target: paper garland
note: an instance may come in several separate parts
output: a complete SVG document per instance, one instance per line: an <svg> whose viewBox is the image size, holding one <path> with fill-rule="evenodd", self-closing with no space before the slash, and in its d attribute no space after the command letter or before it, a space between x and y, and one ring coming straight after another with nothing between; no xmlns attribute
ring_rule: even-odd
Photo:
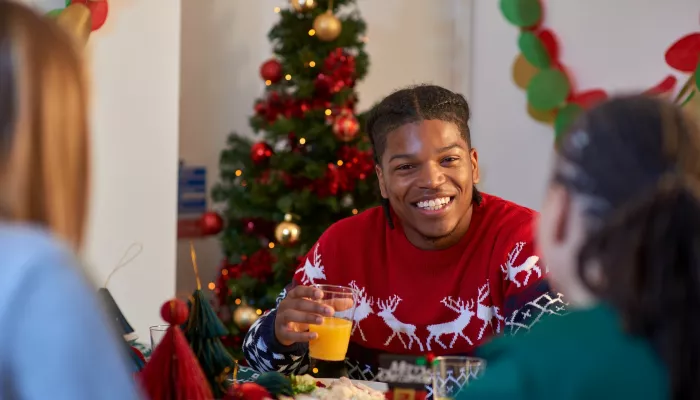
<svg viewBox="0 0 700 400"><path fill-rule="evenodd" d="M571 85L571 80L560 61L560 49L555 33L542 25L544 10L541 0L500 0L500 9L505 19L520 29L518 40L519 55L515 58L512 70L512 78L516 85L526 91L528 103L527 112L534 120L554 126L556 138L569 128L581 112L608 98L607 92L602 89L579 91ZM676 97L675 102L681 105L696 106L700 97L700 32L695 32L683 37L670 46L664 56L667 64L679 72L692 74ZM675 88L678 80L673 76L669 76L645 92L654 95L669 95Z"/></svg>

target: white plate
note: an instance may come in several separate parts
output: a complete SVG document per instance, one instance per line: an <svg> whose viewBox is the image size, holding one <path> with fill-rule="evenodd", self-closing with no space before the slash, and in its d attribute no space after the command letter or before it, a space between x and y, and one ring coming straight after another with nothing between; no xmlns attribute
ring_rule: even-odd
<svg viewBox="0 0 700 400"><path fill-rule="evenodd" d="M357 384L364 385L370 388L384 393L389 390L388 384L381 382L368 381L358 380L351 380L352 383ZM329 386L333 382L338 379L321 378L316 379L324 384L324 385Z"/></svg>

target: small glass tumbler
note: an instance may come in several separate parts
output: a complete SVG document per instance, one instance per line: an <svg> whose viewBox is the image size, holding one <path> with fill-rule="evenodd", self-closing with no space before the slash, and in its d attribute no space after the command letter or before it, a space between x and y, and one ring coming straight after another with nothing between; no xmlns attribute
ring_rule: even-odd
<svg viewBox="0 0 700 400"><path fill-rule="evenodd" d="M170 325L157 325L149 327L150 333L151 347L151 351L154 351L156 347L160 342L165 335Z"/></svg>
<svg viewBox="0 0 700 400"><path fill-rule="evenodd" d="M486 365L486 361L480 358L459 356L444 356L435 358L433 365L433 399L440 400L455 399L461 390L467 386L471 380L478 379L484 372Z"/></svg>

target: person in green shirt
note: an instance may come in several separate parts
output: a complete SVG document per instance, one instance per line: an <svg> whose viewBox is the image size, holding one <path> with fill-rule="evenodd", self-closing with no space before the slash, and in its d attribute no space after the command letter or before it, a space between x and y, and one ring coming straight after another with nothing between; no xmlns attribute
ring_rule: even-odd
<svg viewBox="0 0 700 400"><path fill-rule="evenodd" d="M550 282L570 302L566 316L546 316L527 333L496 339L480 349L479 355L488 361L481 379L471 381L457 397L461 400L490 399L700 399L700 131L677 107L660 99L634 96L611 99L586 112L558 144L552 176L538 224L538 244L550 273Z"/></svg>

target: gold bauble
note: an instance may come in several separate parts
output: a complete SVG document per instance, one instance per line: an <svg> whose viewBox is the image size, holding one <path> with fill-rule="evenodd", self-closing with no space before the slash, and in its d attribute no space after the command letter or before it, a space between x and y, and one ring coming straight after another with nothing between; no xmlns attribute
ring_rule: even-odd
<svg viewBox="0 0 700 400"><path fill-rule="evenodd" d="M233 319L239 328L244 329L248 329L259 317L255 309L246 304L242 304L236 308L233 314Z"/></svg>
<svg viewBox="0 0 700 400"><path fill-rule="evenodd" d="M89 38L92 26L91 14L90 10L86 5L79 3L73 3L64 9L56 18L57 24L63 28L82 45L86 44Z"/></svg>
<svg viewBox="0 0 700 400"><path fill-rule="evenodd" d="M274 232L276 240L281 244L285 246L296 244L300 238L301 230L299 226L291 221L291 215L287 214L284 221L277 225Z"/></svg>
<svg viewBox="0 0 700 400"><path fill-rule="evenodd" d="M342 23L330 10L316 17L313 24L316 36L321 40L327 42L335 40L340 34L342 29Z"/></svg>
<svg viewBox="0 0 700 400"><path fill-rule="evenodd" d="M291 5L297 13L298 12L307 12L314 9L317 5L317 1L315 0L290 0Z"/></svg>

